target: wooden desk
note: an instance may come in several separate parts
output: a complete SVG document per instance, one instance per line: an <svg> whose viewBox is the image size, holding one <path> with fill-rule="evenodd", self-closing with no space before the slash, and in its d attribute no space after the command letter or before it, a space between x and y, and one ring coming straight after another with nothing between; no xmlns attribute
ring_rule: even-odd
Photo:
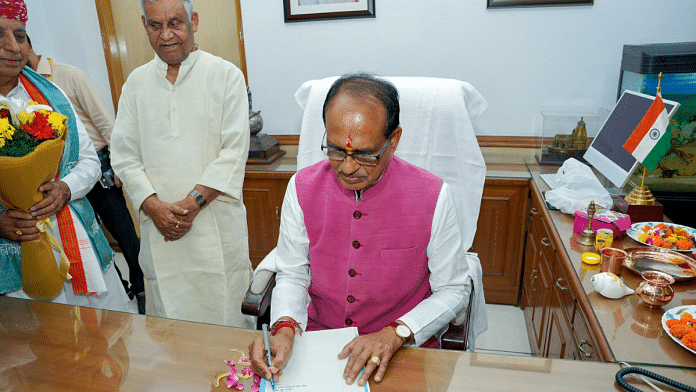
<svg viewBox="0 0 696 392"><path fill-rule="evenodd" d="M261 332L202 324L11 298L0 297L0 391L36 391L41 390L64 391L227 391L226 386L213 387L214 377L229 370L224 360L238 360L238 355L230 352L230 348L247 350L248 344ZM384 380L380 383L370 382L374 392L439 391L615 391L620 390L613 377L619 368L617 364L500 356L441 350L409 348L398 351L394 358ZM696 372L682 369L655 369L651 370L689 385L696 385ZM250 390L251 380L244 380L245 392ZM641 382L632 382L637 388L646 389Z"/></svg>
<svg viewBox="0 0 696 392"><path fill-rule="evenodd" d="M605 360L625 361L633 363L680 367L696 368L696 356L678 345L662 330L661 319L663 312L675 306L696 304L696 280L687 281L674 284L675 296L671 302L660 309L650 309L644 306L635 293L617 300L605 298L595 291L590 282L591 277L599 271L599 267L582 263L581 258L582 253L590 251L596 252L592 246L584 246L575 242L578 234L573 232L573 216L556 211L550 211L544 207L543 215L547 215L551 219L553 230L549 234L564 267L570 286L580 293L576 305L582 308L594 333L595 338L599 339L599 349L605 348L604 353ZM540 172L545 173L555 172L558 168L530 166L533 184L532 191L541 192L549 189L539 176ZM640 276L624 269L620 275L628 287L635 289L642 280ZM639 247L643 245L624 235L614 240L613 246L619 248Z"/></svg>

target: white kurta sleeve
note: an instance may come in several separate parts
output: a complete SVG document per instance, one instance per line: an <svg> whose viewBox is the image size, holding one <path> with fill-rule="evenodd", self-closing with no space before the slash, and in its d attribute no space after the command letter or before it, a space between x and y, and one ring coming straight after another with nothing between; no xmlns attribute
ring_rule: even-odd
<svg viewBox="0 0 696 392"><path fill-rule="evenodd" d="M77 124L78 137L79 141L79 151L78 160L75 167L64 177L61 180L67 184L71 192L71 201L85 197L99 179L101 175L101 167L92 142L88 135L86 130L71 104L71 108Z"/></svg>
<svg viewBox="0 0 696 392"><path fill-rule="evenodd" d="M236 199L241 200L244 174L248 153L250 137L249 120L249 107L244 76L238 68L229 68L225 93L223 113L210 113L209 115L222 116L221 127L221 150L217 158L207 166L199 180L198 184L220 191Z"/></svg>
<svg viewBox="0 0 696 392"><path fill-rule="evenodd" d="M129 78L123 88L118 107L118 112L111 138L111 161L115 174L121 179L133 205L135 211L139 211L142 204L145 199L156 192L145 171L141 150L140 131L137 119L137 112L133 94L130 90Z"/></svg>
<svg viewBox="0 0 696 392"><path fill-rule="evenodd" d="M271 325L277 321L280 317L287 316L300 323L303 329L307 327L309 299L308 290L311 282L308 257L309 239L304 221L304 216L297 195L294 175L289 182L283 203L279 236L276 254L276 266L277 270L276 283L272 296L271 311Z"/></svg>
<svg viewBox="0 0 696 392"><path fill-rule="evenodd" d="M469 271L468 264L465 258L465 252L462 248L462 238L457 220L456 208L453 201L454 196L450 187L444 183L439 195L433 218L430 241L427 248L428 264L430 272L430 284L433 295L423 301L405 315L399 319L409 327L414 334L416 347L420 345L448 325L464 307L470 291L467 291Z"/></svg>

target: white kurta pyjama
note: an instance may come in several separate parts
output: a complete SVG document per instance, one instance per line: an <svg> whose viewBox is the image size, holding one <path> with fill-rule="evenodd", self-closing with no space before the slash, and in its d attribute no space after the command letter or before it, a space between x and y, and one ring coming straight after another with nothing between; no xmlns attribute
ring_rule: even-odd
<svg viewBox="0 0 696 392"><path fill-rule="evenodd" d="M148 315L241 327L253 327L253 320L241 314L241 302L249 284L252 271L248 253L248 237L245 207L242 202L242 187L250 137L248 121L249 108L243 74L232 63L197 49L180 66L176 82L172 84L166 78L168 65L158 57L133 71L123 88L112 138L112 164L116 173L122 180L133 206L140 215L141 243L140 263L144 273ZM203 208L193 222L192 230L178 241L166 242L153 223L140 209L144 200L155 192L161 201L174 202L184 199L197 183L223 193Z"/></svg>

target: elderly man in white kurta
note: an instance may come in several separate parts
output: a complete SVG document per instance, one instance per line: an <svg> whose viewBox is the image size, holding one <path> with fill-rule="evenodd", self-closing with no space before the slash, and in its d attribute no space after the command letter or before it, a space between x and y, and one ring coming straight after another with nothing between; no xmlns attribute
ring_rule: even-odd
<svg viewBox="0 0 696 392"><path fill-rule="evenodd" d="M112 138L112 166L123 182L134 208L140 213L141 243L140 263L144 273L148 315L243 327L253 327L253 320L241 314L241 301L250 281L251 269L249 258L245 208L242 202L242 186L249 142L248 103L243 75L235 65L196 48L193 33L197 30L198 16L189 0L142 0L144 26L156 55L153 60L133 71L124 85Z"/></svg>

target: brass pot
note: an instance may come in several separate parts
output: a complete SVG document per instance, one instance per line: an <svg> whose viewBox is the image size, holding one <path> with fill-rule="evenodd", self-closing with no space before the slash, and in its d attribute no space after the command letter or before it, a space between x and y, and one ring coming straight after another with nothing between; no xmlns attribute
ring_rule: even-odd
<svg viewBox="0 0 696 392"><path fill-rule="evenodd" d="M636 291L636 293L643 303L650 308L658 308L669 303L674 298L674 291L671 286L675 281L673 277L662 272L656 271L646 271L641 274L644 281L640 283Z"/></svg>

